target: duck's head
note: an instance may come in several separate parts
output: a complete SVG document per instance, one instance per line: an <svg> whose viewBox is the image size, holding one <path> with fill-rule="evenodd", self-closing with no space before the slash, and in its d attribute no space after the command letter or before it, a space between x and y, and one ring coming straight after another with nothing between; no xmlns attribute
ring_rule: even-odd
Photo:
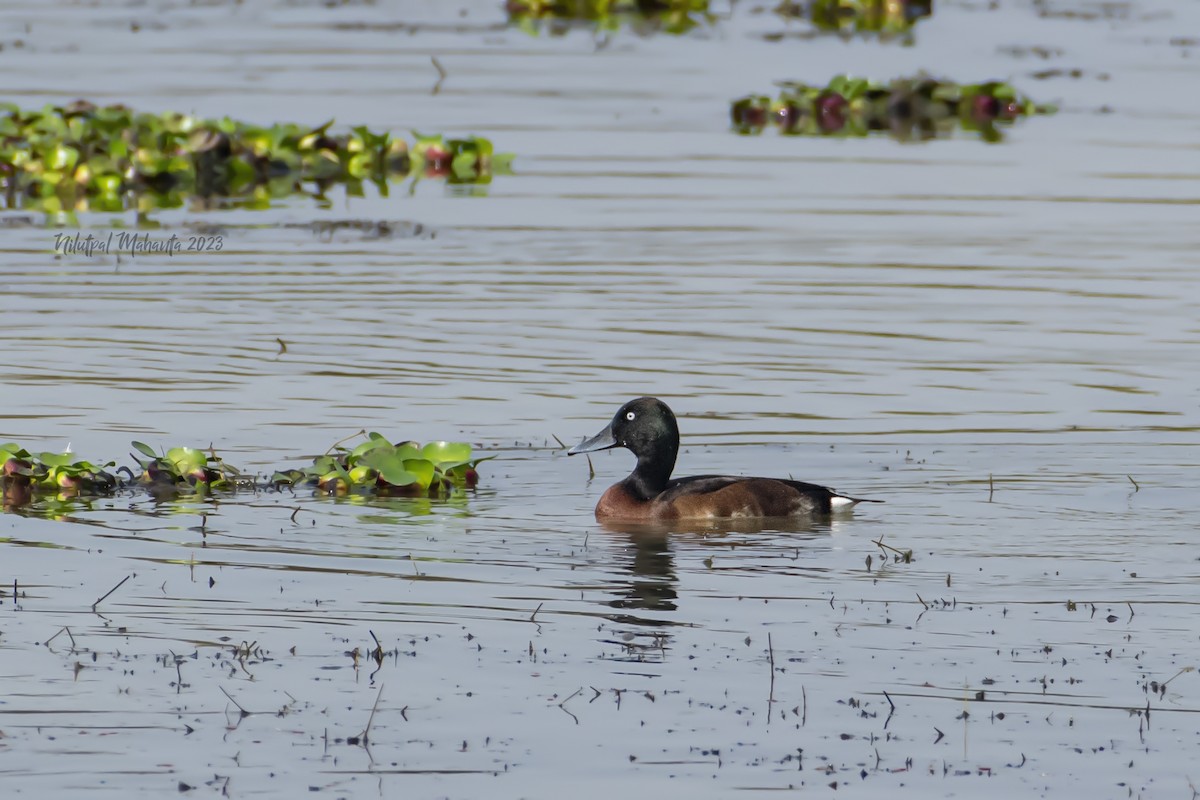
<svg viewBox="0 0 1200 800"><path fill-rule="evenodd" d="M668 477L673 468L679 445L679 431L675 416L667 405L659 399L651 397L643 397L624 403L606 428L568 451L569 455L586 453L618 447L627 448L638 457L640 468L653 466L655 474L665 472Z"/></svg>

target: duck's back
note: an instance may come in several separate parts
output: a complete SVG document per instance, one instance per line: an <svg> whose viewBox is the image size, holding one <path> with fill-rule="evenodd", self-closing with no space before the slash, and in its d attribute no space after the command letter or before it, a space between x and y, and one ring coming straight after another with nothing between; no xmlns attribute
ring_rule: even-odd
<svg viewBox="0 0 1200 800"><path fill-rule="evenodd" d="M829 513L837 508L851 506L859 500L840 495L827 487L785 479L709 475L687 477L671 481L666 489L652 501L652 517L671 519L736 517L781 517Z"/></svg>

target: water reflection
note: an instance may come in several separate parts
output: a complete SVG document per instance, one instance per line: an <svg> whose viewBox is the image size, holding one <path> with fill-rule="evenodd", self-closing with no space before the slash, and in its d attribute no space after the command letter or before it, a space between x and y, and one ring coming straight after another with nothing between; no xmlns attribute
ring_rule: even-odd
<svg viewBox="0 0 1200 800"><path fill-rule="evenodd" d="M631 572L628 581L617 586L616 599L608 602L612 608L672 612L677 610L677 582L673 555L669 538L665 533L651 531L627 533L630 545L626 553L627 560L625 567ZM644 618L632 615L621 614L613 620L640 625L656 625L672 623Z"/></svg>
<svg viewBox="0 0 1200 800"><path fill-rule="evenodd" d="M835 518L818 516L799 516L793 517L690 519L647 521L602 520L599 524L607 530L634 538L666 538L671 534L689 534L704 538L734 534L781 533L809 533L831 530Z"/></svg>
<svg viewBox="0 0 1200 800"><path fill-rule="evenodd" d="M627 539L629 546L626 551L624 567L630 572L628 579L616 587L616 599L607 602L610 607L625 610L639 610L670 613L678 610L677 577L674 557L675 541L689 542L697 546L714 545L727 548L761 543L741 536L768 533L794 533L812 535L831 532L834 522L829 519L802 517L799 518L687 520L653 522L626 522L606 520L600 523L604 529ZM643 626L673 625L682 623L622 613L613 620Z"/></svg>

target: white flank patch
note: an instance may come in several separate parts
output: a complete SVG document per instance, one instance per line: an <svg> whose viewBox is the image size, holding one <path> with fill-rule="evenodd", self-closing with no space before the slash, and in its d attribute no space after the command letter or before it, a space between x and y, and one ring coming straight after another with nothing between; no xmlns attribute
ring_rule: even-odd
<svg viewBox="0 0 1200 800"><path fill-rule="evenodd" d="M857 501L851 498L840 496L833 496L831 499L831 510L835 510L848 507L855 505Z"/></svg>

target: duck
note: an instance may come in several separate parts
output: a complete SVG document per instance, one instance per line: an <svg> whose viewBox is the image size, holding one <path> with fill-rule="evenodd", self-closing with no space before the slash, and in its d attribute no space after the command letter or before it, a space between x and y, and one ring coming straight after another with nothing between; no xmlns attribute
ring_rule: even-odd
<svg viewBox="0 0 1200 800"><path fill-rule="evenodd" d="M638 459L631 475L606 490L596 505L595 516L598 521L649 521L789 517L825 515L849 509L862 502L884 502L845 495L823 486L789 479L714 475L702 475L671 479L681 441L676 416L663 400L653 397L640 397L622 405L608 425L594 436L569 449L568 456L622 447L630 450Z"/></svg>

